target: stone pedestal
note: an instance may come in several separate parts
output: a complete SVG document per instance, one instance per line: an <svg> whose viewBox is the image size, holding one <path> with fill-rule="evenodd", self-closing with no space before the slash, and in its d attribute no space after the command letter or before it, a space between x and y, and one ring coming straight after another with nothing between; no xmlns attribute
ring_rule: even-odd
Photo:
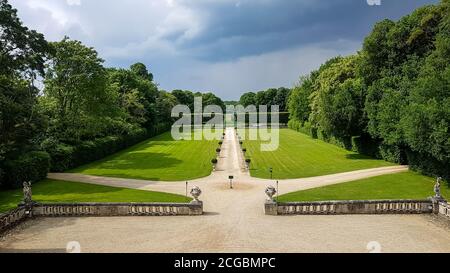
<svg viewBox="0 0 450 273"><path fill-rule="evenodd" d="M278 215L278 204L276 202L268 201L265 204L265 215L271 215L275 216Z"/></svg>
<svg viewBox="0 0 450 273"><path fill-rule="evenodd" d="M197 201L195 200L191 202L189 208L189 215L193 216L198 215L203 215L203 202L201 201Z"/></svg>
<svg viewBox="0 0 450 273"><path fill-rule="evenodd" d="M432 203L432 210L434 214L439 214L440 206L441 203L446 203L446 200L444 198L440 197L432 197L428 199L430 199Z"/></svg>

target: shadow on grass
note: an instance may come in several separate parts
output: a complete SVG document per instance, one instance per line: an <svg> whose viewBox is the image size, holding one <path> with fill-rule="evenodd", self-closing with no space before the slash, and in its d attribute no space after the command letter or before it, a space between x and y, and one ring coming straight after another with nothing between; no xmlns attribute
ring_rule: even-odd
<svg viewBox="0 0 450 273"><path fill-rule="evenodd" d="M136 169L148 170L151 169L163 169L176 166L184 162L169 156L169 154L163 153L137 152L132 152L127 154L116 156L113 158L108 158L86 165L80 167L72 170L69 172L82 172L91 169L119 170Z"/></svg>
<svg viewBox="0 0 450 273"><path fill-rule="evenodd" d="M365 155L361 154L348 154L344 157L346 157L346 159L353 160L369 160L378 161L378 159Z"/></svg>

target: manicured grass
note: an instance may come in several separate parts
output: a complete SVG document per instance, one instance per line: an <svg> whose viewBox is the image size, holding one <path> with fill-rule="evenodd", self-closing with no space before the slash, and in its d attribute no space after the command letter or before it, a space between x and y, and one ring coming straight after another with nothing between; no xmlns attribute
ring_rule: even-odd
<svg viewBox="0 0 450 273"><path fill-rule="evenodd" d="M247 156L252 160L250 170L252 176L262 178L270 178L269 167L273 167L273 175L274 179L304 178L351 171L388 166L393 166L394 164L379 160L352 152L346 150L320 140L314 139L308 136L290 129L280 129L280 144L278 150L271 152L262 152L260 148L260 144L265 142L253 140L244 141L244 147L248 149Z"/></svg>
<svg viewBox="0 0 450 273"><path fill-rule="evenodd" d="M183 181L208 176L212 170L211 160L215 155L218 145L218 141L214 141L200 140L202 141L187 140L175 141L168 132L101 160L78 168L69 172L110 177L129 178L159 181Z"/></svg>
<svg viewBox="0 0 450 273"><path fill-rule="evenodd" d="M319 188L296 192L280 196L279 200L282 202L308 201L345 200L371 200L394 199L425 199L434 195L434 191L435 179L410 171L408 172L400 173L375 177L341 184L332 185ZM445 184L441 186L442 195L450 201L450 184Z"/></svg>
<svg viewBox="0 0 450 273"><path fill-rule="evenodd" d="M47 179L33 185L33 200L39 202L55 203L74 202L159 202L164 203L171 202L182 203L191 201L191 199L184 196L166 193L137 190L111 187L73 182L51 180ZM0 191L0 212L4 212L17 207L23 198L22 189L14 190Z"/></svg>

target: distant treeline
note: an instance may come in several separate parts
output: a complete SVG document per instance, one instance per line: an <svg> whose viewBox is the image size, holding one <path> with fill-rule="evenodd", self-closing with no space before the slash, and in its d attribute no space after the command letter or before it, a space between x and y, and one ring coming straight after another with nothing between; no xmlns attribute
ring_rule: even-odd
<svg viewBox="0 0 450 273"><path fill-rule="evenodd" d="M252 105L258 107L263 105L268 107L268 111L270 111L273 104L279 106L279 112L287 112L288 108L287 107L288 101L291 91L292 90L284 87L280 88L272 88L264 91L254 92L249 92L242 95L240 99L239 104L245 107Z"/></svg>
<svg viewBox="0 0 450 273"><path fill-rule="evenodd" d="M328 61L309 75L301 78L300 82L293 90L288 103L288 109L291 116L290 127L344 146L391 161L410 165L412 169L431 175L439 175L450 179L450 0L443 0L440 4L427 6L420 8L396 22L385 20L376 24L372 32L364 41L363 49L354 55L346 57L337 57Z"/></svg>

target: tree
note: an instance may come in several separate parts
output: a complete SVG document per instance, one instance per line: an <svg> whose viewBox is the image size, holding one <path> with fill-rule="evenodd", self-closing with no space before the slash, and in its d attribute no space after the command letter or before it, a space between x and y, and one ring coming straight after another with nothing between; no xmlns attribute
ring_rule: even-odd
<svg viewBox="0 0 450 273"><path fill-rule="evenodd" d="M193 112L194 104L194 96L193 92L189 91L177 90L173 90L172 92L172 96L173 95L176 97L178 104L183 105L187 105Z"/></svg>
<svg viewBox="0 0 450 273"><path fill-rule="evenodd" d="M363 118L363 112L365 96L362 84L362 79L358 78L356 74L358 62L358 56L350 56L345 58L341 58L322 71L318 77L316 83L316 88L313 105L314 119L314 123L329 135L344 139L361 134L365 126Z"/></svg>
<svg viewBox="0 0 450 273"><path fill-rule="evenodd" d="M252 92L249 92L242 95L239 102L242 106L246 107L250 105L256 105L256 94Z"/></svg>
<svg viewBox="0 0 450 273"><path fill-rule="evenodd" d="M88 48L78 41L70 40L66 37L60 42L51 43L55 53L51 59L45 80L45 87L44 92L46 100L54 101L54 109L47 109L53 121L51 134L58 135L58 138L71 142L76 142L84 138L92 138L98 135L102 135L108 126L107 120L118 113L116 89L110 88L107 84L107 76L106 71L102 64L103 60L99 58L97 52L92 48Z"/></svg>
<svg viewBox="0 0 450 273"><path fill-rule="evenodd" d="M313 81L311 76L305 76L300 78L300 82L294 88L288 98L288 110L290 114L290 119L300 122L300 126L304 126L309 119L311 112L311 104L310 97L313 91Z"/></svg>
<svg viewBox="0 0 450 273"><path fill-rule="evenodd" d="M44 63L46 58L51 51L49 46L43 35L24 26L17 15L17 10L13 9L11 5L9 5L7 0L0 0L0 72L2 75L14 73L18 73L27 78L31 83L36 78L37 74L44 74Z"/></svg>
<svg viewBox="0 0 450 273"><path fill-rule="evenodd" d="M138 63L131 65L130 70L141 78L141 79L146 80L152 82L153 80L153 74L148 71L146 66L142 63Z"/></svg>
<svg viewBox="0 0 450 273"><path fill-rule="evenodd" d="M171 117L173 106L174 108L177 104L177 100L175 96L174 96L170 93L164 91L160 91L156 100L156 104L157 122L160 123L166 123L172 121L172 117Z"/></svg>
<svg viewBox="0 0 450 273"><path fill-rule="evenodd" d="M206 93L202 94L203 103L203 107L205 107L209 105L216 105L222 108L223 111L225 111L225 106L224 102L220 98L213 94L214 93L208 92L210 93Z"/></svg>
<svg viewBox="0 0 450 273"><path fill-rule="evenodd" d="M36 142L40 134L45 128L46 123L45 118L38 110L37 101L39 90L35 87L34 82L38 76L44 76L44 63L51 50L43 35L23 26L17 15L17 11L5 0L0 0L0 122L0 187L4 182L4 170L6 162L16 159L27 152L36 148Z"/></svg>
<svg viewBox="0 0 450 273"><path fill-rule="evenodd" d="M404 109L401 121L401 126L406 141L413 151L428 155L442 162L450 163L450 14L450 1L445 1L441 6L444 16L440 23L440 32L436 38L436 49L427 57L423 66L422 66L416 82L412 85L408 103ZM433 17L440 17L433 13Z"/></svg>
<svg viewBox="0 0 450 273"><path fill-rule="evenodd" d="M272 105L278 105L279 107L280 112L286 112L288 109L287 104L288 106L288 101L291 91L292 90L284 87L280 87L282 88L278 88L276 94L274 98L273 97Z"/></svg>
<svg viewBox="0 0 450 273"><path fill-rule="evenodd" d="M121 108L126 114L126 121L130 123L148 128L151 128L155 121L155 110L153 106L155 104L158 93L157 86L146 78L143 78L131 70L121 69L108 69L108 83L111 87L116 88L119 95L119 104Z"/></svg>
<svg viewBox="0 0 450 273"><path fill-rule="evenodd" d="M16 157L22 153L36 146L34 142L35 138L45 129L46 122L45 117L38 112L37 105L37 98L38 90L30 86L28 82L21 79L5 77L4 75L0 75L0 166L2 160Z"/></svg>

